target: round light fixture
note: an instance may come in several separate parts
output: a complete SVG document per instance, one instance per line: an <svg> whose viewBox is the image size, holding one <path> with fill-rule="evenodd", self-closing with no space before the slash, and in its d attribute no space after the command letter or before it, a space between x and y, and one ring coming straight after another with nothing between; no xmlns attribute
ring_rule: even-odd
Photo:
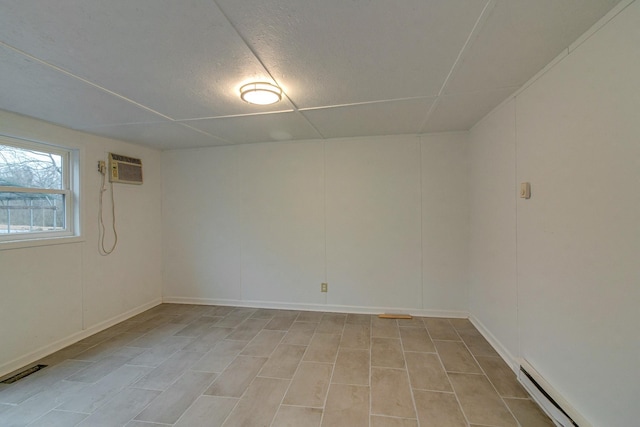
<svg viewBox="0 0 640 427"><path fill-rule="evenodd" d="M246 103L261 105L267 105L275 103L282 99L282 90L278 87L270 83L264 82L254 82L243 85L240 89L240 96Z"/></svg>

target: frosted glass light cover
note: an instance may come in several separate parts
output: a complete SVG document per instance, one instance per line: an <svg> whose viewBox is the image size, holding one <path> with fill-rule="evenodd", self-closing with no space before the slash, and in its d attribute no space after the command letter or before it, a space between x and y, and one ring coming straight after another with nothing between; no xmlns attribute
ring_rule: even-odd
<svg viewBox="0 0 640 427"><path fill-rule="evenodd" d="M252 104L267 105L275 103L281 100L282 96L282 90L278 87L269 83L263 82L257 82L255 83L251 83L244 85L240 88L241 97L244 101Z"/></svg>

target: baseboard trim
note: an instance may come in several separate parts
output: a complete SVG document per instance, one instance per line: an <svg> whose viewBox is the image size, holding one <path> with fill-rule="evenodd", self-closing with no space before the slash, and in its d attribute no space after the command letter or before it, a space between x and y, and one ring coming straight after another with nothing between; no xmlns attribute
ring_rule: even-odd
<svg viewBox="0 0 640 427"><path fill-rule="evenodd" d="M152 301L139 306L121 314L104 321L37 349L25 355L0 365L0 378L13 372L37 361L53 353L79 341L145 311L162 303L162 298L157 298Z"/></svg>
<svg viewBox="0 0 640 427"><path fill-rule="evenodd" d="M199 298L172 296L166 296L161 300L165 303L188 304L231 306L257 308L282 309L310 311L322 311L342 313L376 314L385 313L411 314L416 316L433 317L468 318L469 313L465 311L447 310L435 310L411 308L383 307L374 307L319 304L296 303L267 301L242 300Z"/></svg>
<svg viewBox="0 0 640 427"><path fill-rule="evenodd" d="M518 359L512 355L510 351L492 334L478 318L473 315L469 315L469 319L476 328L490 344L513 371L517 374L519 370L520 364Z"/></svg>

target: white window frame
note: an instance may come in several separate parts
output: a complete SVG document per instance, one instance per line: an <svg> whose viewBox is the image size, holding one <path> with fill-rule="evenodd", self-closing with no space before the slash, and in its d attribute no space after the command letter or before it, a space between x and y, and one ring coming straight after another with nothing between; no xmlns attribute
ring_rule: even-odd
<svg viewBox="0 0 640 427"><path fill-rule="evenodd" d="M29 246L64 243L70 240L76 240L80 235L80 209L78 197L79 191L79 149L38 142L29 141L0 135L0 144L22 149L54 154L62 157L62 189L35 188L7 186L0 186L0 192L51 194L60 194L64 196L65 213L64 217L65 229L58 231L46 231L0 234L0 250Z"/></svg>

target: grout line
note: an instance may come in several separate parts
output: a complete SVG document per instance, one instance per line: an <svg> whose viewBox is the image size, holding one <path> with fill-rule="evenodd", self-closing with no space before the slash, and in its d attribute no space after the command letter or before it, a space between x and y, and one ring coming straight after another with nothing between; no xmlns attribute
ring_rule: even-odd
<svg viewBox="0 0 640 427"><path fill-rule="evenodd" d="M407 378L410 394L413 406L414 412L417 422L418 427L421 427L420 420L418 413L418 408L415 400L414 391L413 386L412 388L411 378L408 371L408 365L405 354L404 344L399 330L398 329L400 344L404 365L404 371ZM424 328L428 336L430 335L426 329L426 325ZM398 322L397 322L399 328ZM423 324L424 327L424 321Z"/></svg>
<svg viewBox="0 0 640 427"><path fill-rule="evenodd" d="M422 138L418 137L419 161L420 181L420 279L421 299L420 304L421 310L424 310L425 305L424 296L424 289L425 287L424 278L424 226L423 228L424 216L424 199L423 195L424 191L423 174L423 145ZM426 326L423 321L423 325L426 330Z"/></svg>
<svg viewBox="0 0 640 427"><path fill-rule="evenodd" d="M324 420L324 416L326 411L326 406L329 394L331 387L336 364L340 348L340 343L342 339L344 332L346 321L347 316L345 314L344 318L344 322L342 326L342 330L340 334L340 338L333 363L326 394L324 401L323 408L323 412L322 412L320 425L322 425L322 421Z"/></svg>
<svg viewBox="0 0 640 427"><path fill-rule="evenodd" d="M369 423L369 427L371 427L372 409L372 397L373 393L372 374L372 359L373 337L373 320L372 316L369 316L369 376L368 380L369 384L369 415L368 419Z"/></svg>
<svg viewBox="0 0 640 427"><path fill-rule="evenodd" d="M439 353L436 353L441 366L444 371L450 386L453 391L456 400L459 408L462 414L468 425L471 424L466 413L465 412L458 396L449 377L449 373L443 363ZM464 342L458 332L454 325L447 319L447 321L451 327L458 336L464 345ZM458 341L451 341L454 342L460 342Z"/></svg>
<svg viewBox="0 0 640 427"><path fill-rule="evenodd" d="M220 12L242 41L267 74L277 86L281 88L283 96L289 101L293 108L293 112L304 119L311 128L319 135L321 139L327 139L317 128L302 112L298 106L282 88L278 81L268 68L264 61L235 24L226 13L220 5L218 0L214 0L214 3Z"/></svg>
<svg viewBox="0 0 640 427"><path fill-rule="evenodd" d="M507 404L503 397L499 392L489 377L484 369L478 361L475 354L471 350L465 341L463 340L463 344L477 365L481 371L483 376L486 378L490 385L497 395L509 414L512 416L518 426L521 426L518 419Z"/></svg>
<svg viewBox="0 0 640 427"><path fill-rule="evenodd" d="M300 369L300 367L303 362L304 358L308 351L312 341L316 333L315 331L316 327L308 343L305 347L305 350L302 355L294 372L284 393L275 415L274 416L269 425L272 426L280 409L284 404L283 403L296 376ZM296 319L300 316L300 312L296 318ZM296 405L287 405L290 406L298 406ZM323 409L323 415L324 413L324 407ZM312 322L306 322L309 323L314 323Z"/></svg>
<svg viewBox="0 0 640 427"><path fill-rule="evenodd" d="M38 58L12 46L0 41L0 45L5 47L18 53L43 65L53 69L69 77L80 81L99 90L118 98L146 111L157 115L174 123L174 119L161 113L134 101L124 96L103 87L99 85L74 74L64 69Z"/></svg>
<svg viewBox="0 0 640 427"><path fill-rule="evenodd" d="M420 133L424 133L430 118L438 104L439 104L444 92L450 81L455 71L457 71L459 64L461 64L464 57L467 53L467 48L471 46L475 41L489 16L490 12L495 5L497 0L488 0L477 19L466 40L459 52L440 89L434 102L428 111L421 125Z"/></svg>

